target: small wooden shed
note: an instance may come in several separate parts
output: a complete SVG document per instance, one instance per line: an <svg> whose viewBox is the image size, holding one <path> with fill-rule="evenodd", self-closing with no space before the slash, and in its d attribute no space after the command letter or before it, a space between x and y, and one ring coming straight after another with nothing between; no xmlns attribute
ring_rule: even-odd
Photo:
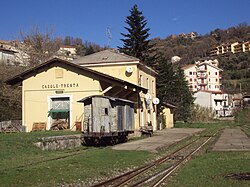
<svg viewBox="0 0 250 187"><path fill-rule="evenodd" d="M106 96L97 95L93 95L82 99L83 100L77 101L84 103L84 119L83 130L87 133L91 134L92 133L99 134L100 132L103 136L113 134L118 134L119 132L130 131L134 131L134 103L128 100Z"/></svg>

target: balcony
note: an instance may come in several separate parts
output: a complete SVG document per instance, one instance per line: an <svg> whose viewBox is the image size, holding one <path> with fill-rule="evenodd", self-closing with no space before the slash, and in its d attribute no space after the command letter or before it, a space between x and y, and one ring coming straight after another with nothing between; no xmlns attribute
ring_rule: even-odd
<svg viewBox="0 0 250 187"><path fill-rule="evenodd" d="M206 80L204 81L198 81L198 83L196 83L200 86L209 84L208 83L208 81Z"/></svg>
<svg viewBox="0 0 250 187"><path fill-rule="evenodd" d="M206 72L208 70L205 68L197 68L197 72Z"/></svg>
<svg viewBox="0 0 250 187"><path fill-rule="evenodd" d="M197 73L197 78L207 78L208 74L207 76L207 73Z"/></svg>

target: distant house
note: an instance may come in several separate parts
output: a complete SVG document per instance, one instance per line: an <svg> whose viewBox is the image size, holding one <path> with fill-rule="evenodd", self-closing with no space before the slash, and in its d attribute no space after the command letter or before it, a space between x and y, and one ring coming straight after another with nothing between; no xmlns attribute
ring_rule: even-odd
<svg viewBox="0 0 250 187"><path fill-rule="evenodd" d="M195 99L194 103L199 105L203 107L211 108L216 114L217 117L231 116L232 114L231 108L229 106L229 95L225 93L218 91L219 92L213 91L199 91L193 94Z"/></svg>
<svg viewBox="0 0 250 187"><path fill-rule="evenodd" d="M190 89L194 94L195 99L194 103L199 105L205 107L211 108L215 112L218 117L223 116L227 116L231 115L231 110L229 106L229 95L223 92L221 88L222 87L221 80L221 75L222 69L218 68L218 61L215 59L203 60L198 61L193 64L183 67L184 73Z"/></svg>
<svg viewBox="0 0 250 187"><path fill-rule="evenodd" d="M210 54L210 56L223 55L233 53L231 54L246 52L250 52L250 43L248 40L247 42L243 42L241 43L237 42L231 43L222 44L211 49Z"/></svg>
<svg viewBox="0 0 250 187"><path fill-rule="evenodd" d="M195 92L200 90L207 91L221 91L221 75L222 69L218 68L218 61L216 60L206 60L204 61L198 61L194 64L188 65L184 67L183 68L186 79L188 82L189 87L191 91Z"/></svg>
<svg viewBox="0 0 250 187"><path fill-rule="evenodd" d="M15 53L17 53L13 50L4 48L3 46L0 46L0 63L3 63L7 65L14 65L15 59Z"/></svg>
<svg viewBox="0 0 250 187"><path fill-rule="evenodd" d="M66 60L70 60L70 61L75 59L77 54L77 50L75 46L66 45L62 45L59 50L58 52L58 56L63 59Z"/></svg>

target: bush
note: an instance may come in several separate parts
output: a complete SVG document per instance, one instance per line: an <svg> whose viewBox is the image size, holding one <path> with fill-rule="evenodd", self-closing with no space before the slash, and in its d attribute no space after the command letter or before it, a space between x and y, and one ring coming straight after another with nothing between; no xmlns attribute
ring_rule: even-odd
<svg viewBox="0 0 250 187"><path fill-rule="evenodd" d="M199 105L193 105L191 109L191 115L189 120L193 122L206 122L210 121L214 119L215 115L214 111L210 108L206 107L203 107Z"/></svg>

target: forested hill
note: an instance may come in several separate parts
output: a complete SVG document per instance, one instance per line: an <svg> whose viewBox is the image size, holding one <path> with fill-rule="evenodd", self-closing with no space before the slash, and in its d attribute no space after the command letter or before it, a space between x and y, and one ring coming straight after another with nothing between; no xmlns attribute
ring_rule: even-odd
<svg viewBox="0 0 250 187"><path fill-rule="evenodd" d="M250 41L250 27L246 23L242 23L237 26L228 28L224 30L220 29L216 29L205 35L200 35L196 33L196 37L191 38L185 37L187 35L172 35L165 38L166 39L156 38L152 39L152 43L154 44L157 51L163 56L169 60L174 56L178 56L182 58L178 64L183 65L192 63L196 60L203 58L208 58L210 53L211 49L219 45L229 43ZM239 92L246 92L250 93L250 52L247 53L229 54L222 56L213 56L219 60L219 66L224 70L223 75L223 82L225 91L232 93Z"/></svg>

